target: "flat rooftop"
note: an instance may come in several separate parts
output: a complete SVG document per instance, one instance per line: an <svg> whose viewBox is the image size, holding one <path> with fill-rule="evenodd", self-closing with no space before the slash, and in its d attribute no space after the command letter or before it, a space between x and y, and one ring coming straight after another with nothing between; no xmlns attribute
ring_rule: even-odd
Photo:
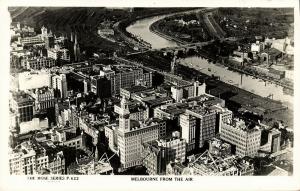
<svg viewBox="0 0 300 191"><path fill-rule="evenodd" d="M34 100L34 98L28 94L24 92L16 92L18 93L13 93L13 99L19 103L29 102L33 102Z"/></svg>
<svg viewBox="0 0 300 191"><path fill-rule="evenodd" d="M188 108L188 110L198 114L200 115L204 115L214 113L214 111L207 107L199 106L193 106L195 107Z"/></svg>
<svg viewBox="0 0 300 191"><path fill-rule="evenodd" d="M145 103L149 105L151 107L159 106L159 105L163 104L168 101L172 101L174 100L170 97L159 97L161 98L157 98L152 100L145 101Z"/></svg>
<svg viewBox="0 0 300 191"><path fill-rule="evenodd" d="M189 106L189 104L187 103L175 103L177 104L166 105L161 107L160 110L161 110L167 113L175 115L178 115L185 112L185 111Z"/></svg>
<svg viewBox="0 0 300 191"><path fill-rule="evenodd" d="M122 88L132 93L146 91L144 90L150 89L144 86L137 85L137 86L128 87Z"/></svg>

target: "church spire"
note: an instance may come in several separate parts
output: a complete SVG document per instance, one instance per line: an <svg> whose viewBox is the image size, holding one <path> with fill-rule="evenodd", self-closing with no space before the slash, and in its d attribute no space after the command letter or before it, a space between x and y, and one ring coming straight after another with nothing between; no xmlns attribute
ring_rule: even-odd
<svg viewBox="0 0 300 191"><path fill-rule="evenodd" d="M77 35L75 32L74 50L74 61L80 61L80 48L78 42Z"/></svg>
<svg viewBox="0 0 300 191"><path fill-rule="evenodd" d="M96 145L95 156L95 161L98 161L99 159L99 154L97 146Z"/></svg>
<svg viewBox="0 0 300 191"><path fill-rule="evenodd" d="M73 32L71 32L71 34L70 41L73 42L74 41L73 37L74 39L73 34Z"/></svg>
<svg viewBox="0 0 300 191"><path fill-rule="evenodd" d="M74 45L77 45L78 44L77 39L77 34L75 32L75 40Z"/></svg>

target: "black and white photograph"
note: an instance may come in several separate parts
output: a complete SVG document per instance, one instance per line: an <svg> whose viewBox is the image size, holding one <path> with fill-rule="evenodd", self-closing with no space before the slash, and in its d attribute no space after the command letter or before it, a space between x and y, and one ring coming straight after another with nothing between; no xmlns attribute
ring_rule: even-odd
<svg viewBox="0 0 300 191"><path fill-rule="evenodd" d="M299 148L296 141L295 110L294 96L296 72L294 63L298 63L296 28L299 15L299 2L291 1L287 4L273 4L267 0L265 4L248 6L229 4L213 6L199 2L182 7L172 4L161 6L158 1L150 6L130 4L92 4L40 5L11 4L5 8L8 16L8 25L2 25L8 34L6 50L1 49L8 59L7 65L7 88L2 91L7 97L1 110L7 122L2 125L1 137L6 137L5 152L1 161L9 172L3 172L7 177L19 179L26 184L52 184L50 186L78 184L83 178L88 185L88 177L93 177L93 183L110 178L112 183L108 183L111 190L120 179L135 186L135 190L146 190L161 184L169 185L166 190L177 190L174 184L195 185L204 177L212 179L209 184L218 184L216 176L232 182L239 176L267 178L272 177L276 180L293 179L297 173L294 147ZM14 190L31 190L20 184L14 186ZM101 186L93 185L94 190L101 190ZM187 188L184 190L197 190L197 187ZM228 187L218 189L235 190ZM207 185L206 189L213 189Z"/></svg>

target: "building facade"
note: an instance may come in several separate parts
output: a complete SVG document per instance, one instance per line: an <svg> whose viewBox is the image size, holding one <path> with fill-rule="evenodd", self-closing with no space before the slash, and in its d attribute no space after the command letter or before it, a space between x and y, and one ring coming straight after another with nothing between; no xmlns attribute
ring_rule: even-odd
<svg viewBox="0 0 300 191"><path fill-rule="evenodd" d="M200 148L204 146L205 142L207 142L207 141L215 136L216 122L216 112L206 107L197 106L186 110L187 114L195 117L196 124L195 133L195 146Z"/></svg>
<svg viewBox="0 0 300 191"><path fill-rule="evenodd" d="M35 58L27 59L25 65L26 63L26 69L41 70L39 69L46 68L50 68L55 66L56 65L56 61L54 59L50 58L42 57L37 57L39 58Z"/></svg>
<svg viewBox="0 0 300 191"><path fill-rule="evenodd" d="M192 116L188 114L185 113L180 115L180 120L181 134L182 138L186 140L187 146L186 150L189 151L191 151L195 149L196 135L195 136L196 130L196 117Z"/></svg>
<svg viewBox="0 0 300 191"><path fill-rule="evenodd" d="M52 84L52 88L58 90L59 92L60 99L61 98L66 98L68 96L67 93L67 84L66 75L64 74L59 74L61 75L56 75L52 76L52 80L51 78Z"/></svg>
<svg viewBox="0 0 300 191"><path fill-rule="evenodd" d="M30 96L30 95L23 92L18 93L14 94L13 93L12 98L10 104L10 108L11 108L13 112L17 114L18 124L22 122L30 121L32 120L35 113L35 108L34 104L35 102L34 98Z"/></svg>
<svg viewBox="0 0 300 191"><path fill-rule="evenodd" d="M33 147L32 143L27 142L23 142L14 149L9 155L9 159L10 175L30 175L41 174L43 169L48 170L50 174L65 174L65 159L62 151L52 152L50 149L47 155L47 148L41 147L39 144Z"/></svg>
<svg viewBox="0 0 300 191"><path fill-rule="evenodd" d="M69 62L70 60L70 54L68 49L62 48L64 49L58 48L49 48L51 49L47 49L47 53L48 57L53 59L56 60L60 60Z"/></svg>
<svg viewBox="0 0 300 191"><path fill-rule="evenodd" d="M54 91L52 88L44 87L41 88L33 89L30 91L30 95L35 99L35 109L38 113L38 111L43 111L49 108L53 108L55 104Z"/></svg>
<svg viewBox="0 0 300 191"><path fill-rule="evenodd" d="M130 114L127 102L124 97L121 102L121 108L119 116L118 140L118 145L121 164L121 167L126 169L127 168L143 164L142 163L142 144L155 140L159 139L159 133L160 129L159 124L154 122L146 123L140 123L129 119Z"/></svg>
<svg viewBox="0 0 300 191"><path fill-rule="evenodd" d="M256 156L258 150L259 150L260 146L261 134L261 130L255 127L251 129L250 129L246 126L244 121L235 119L232 123L223 123L221 127L220 136L221 139L232 144L236 146L236 154L243 157L246 156L252 157Z"/></svg>
<svg viewBox="0 0 300 191"><path fill-rule="evenodd" d="M139 68L119 68L114 71L110 69L105 69L101 71L100 70L100 75L105 77L109 80L111 81L111 94L114 95L119 95L120 93L120 88L124 88L129 87L136 85L137 85L137 81L141 82L142 80L144 85L147 87L152 87L152 72L146 73L143 72L143 69Z"/></svg>

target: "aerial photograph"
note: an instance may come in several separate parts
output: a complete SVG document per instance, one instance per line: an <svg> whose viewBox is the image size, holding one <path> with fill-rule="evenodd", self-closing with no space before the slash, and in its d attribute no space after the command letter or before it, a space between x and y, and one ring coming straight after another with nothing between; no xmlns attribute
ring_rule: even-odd
<svg viewBox="0 0 300 191"><path fill-rule="evenodd" d="M294 118L294 8L280 7L99 7L37 7L9 6L10 22L10 41L9 104L9 127L2 127L8 129L8 155L7 162L10 175L137 175L146 177L167 175L200 176L293 176Z"/></svg>

